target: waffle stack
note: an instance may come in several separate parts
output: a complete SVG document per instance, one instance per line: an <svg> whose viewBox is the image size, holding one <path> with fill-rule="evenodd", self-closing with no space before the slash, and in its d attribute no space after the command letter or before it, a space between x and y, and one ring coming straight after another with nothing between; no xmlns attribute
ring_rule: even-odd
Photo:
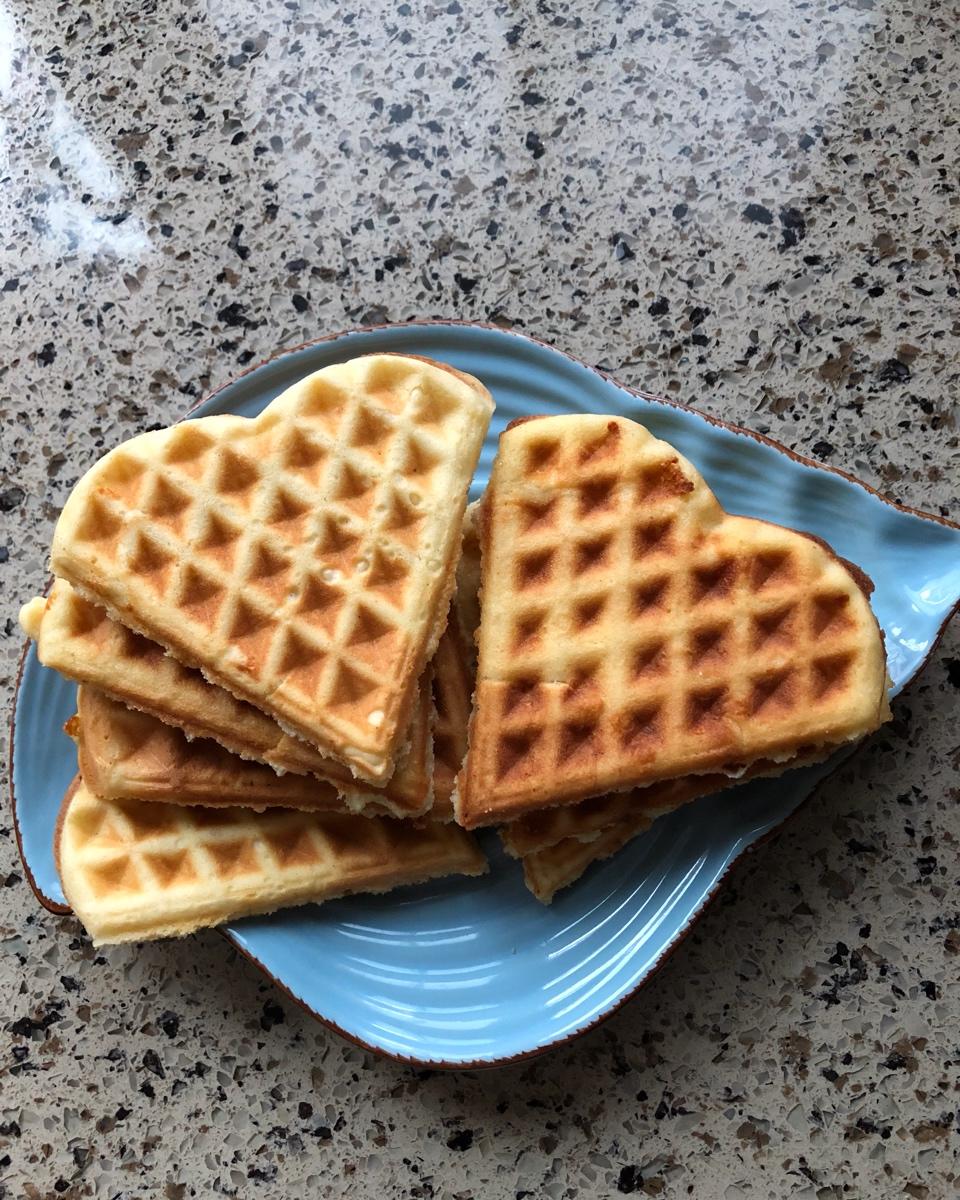
<svg viewBox="0 0 960 1200"><path fill-rule="evenodd" d="M104 941L180 932L251 912L451 873L478 874L486 865L471 837L449 822L454 761L447 763L434 820L434 695L450 695L451 663L462 661L454 629L443 638L460 550L467 492L493 405L481 383L439 363L394 355L374 355L324 369L292 386L255 418L207 417L135 438L108 454L75 486L57 524L52 553L55 581L49 595L26 604L20 617L43 662L80 683L77 715L67 726L77 743L80 779L65 799L57 838L64 890L95 939Z"/></svg>
<svg viewBox="0 0 960 1200"><path fill-rule="evenodd" d="M468 831L493 825L542 902L681 805L822 758L875 729L888 715L884 650L866 577L814 536L725 513L692 464L633 421L588 415L525 419L506 428L482 505L464 507L492 405L483 384L437 363L378 354L326 369L295 384L254 419L211 416L136 438L107 455L76 486L55 529L53 588L20 613L42 662L80 683L77 714L67 727L77 744L80 777L66 798L57 836L65 891L96 940L160 936L275 907L452 873L478 874L486 865Z"/></svg>
<svg viewBox="0 0 960 1200"><path fill-rule="evenodd" d="M545 902L595 860L612 853L666 811L749 778L817 760L874 729L889 716L882 637L868 602L870 581L814 537L724 512L694 467L634 422L595 416L568 416L516 422L502 436L481 518L482 584L478 674L466 755L455 800L456 819L466 828L500 824L507 850L523 860L528 886Z"/></svg>

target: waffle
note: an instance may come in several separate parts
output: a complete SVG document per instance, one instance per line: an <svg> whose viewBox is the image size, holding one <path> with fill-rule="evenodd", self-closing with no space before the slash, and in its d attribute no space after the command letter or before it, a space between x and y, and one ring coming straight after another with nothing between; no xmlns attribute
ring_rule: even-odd
<svg viewBox="0 0 960 1200"><path fill-rule="evenodd" d="M549 905L557 892L575 882L593 863L610 857L624 847L630 840L649 829L653 819L647 814L638 814L632 824L613 825L599 831L594 839L586 841L571 837L522 857L524 881L529 891L544 904Z"/></svg>
<svg viewBox="0 0 960 1200"><path fill-rule="evenodd" d="M209 739L189 739L180 731L143 712L133 710L87 685L80 685L77 700L77 717L68 722L67 731L76 739L80 773L92 793L105 799L132 799L218 806L231 805L253 808L284 807L318 811L349 811L337 788L310 775L278 774L268 766L243 760ZM372 804L362 810L372 815Z"/></svg>
<svg viewBox="0 0 960 1200"><path fill-rule="evenodd" d="M358 783L348 768L284 732L276 722L223 689L209 683L199 671L184 667L159 646L108 617L105 611L77 594L66 581L57 579L46 599L36 597L21 608L20 624L36 643L40 662L60 673L186 732L191 737L212 739L242 758L266 763L281 772L310 773L337 786L353 810L367 803L381 805L398 816L417 816L428 809L431 802L431 751L428 701L418 695L408 744L391 779L381 789Z"/></svg>
<svg viewBox="0 0 960 1200"><path fill-rule="evenodd" d="M279 809L257 814L243 808L191 808L180 805L99 799L78 778L66 795L55 834L57 863L66 898L96 945L182 935L232 919L358 892L385 892L399 886L453 874L483 875L488 866L474 840L454 825L431 824L419 829L411 822Z"/></svg>
<svg viewBox="0 0 960 1200"><path fill-rule="evenodd" d="M476 666L476 633L479 628L481 619L480 600L481 565L480 524L482 518L481 501L476 501L467 506L464 520L461 556L457 566L454 605L458 618L463 643L472 675Z"/></svg>
<svg viewBox="0 0 960 1200"><path fill-rule="evenodd" d="M831 747L861 737L889 717L882 637L868 602L869 581L816 538L757 520L727 515L692 466L637 423L596 415L533 419L511 426L502 436L483 513L483 618L479 636L479 670L467 760L458 783L457 820L468 828L511 820L530 811L691 774L736 773L758 757L787 763L801 744Z"/></svg>
<svg viewBox="0 0 960 1200"><path fill-rule="evenodd" d="M530 815L500 829L501 839L508 853L521 859L527 888L543 903L549 904L557 891L575 882L591 864L611 856L637 836L647 831L656 819L695 800L755 779L774 777L792 769L822 761L828 752L804 746L787 765L763 759L749 766L738 780L725 775L694 776L658 783L630 793L617 793Z"/></svg>
<svg viewBox="0 0 960 1200"><path fill-rule="evenodd" d="M470 712L473 680L468 664L469 656L461 629L457 608L455 603L451 608L446 630L441 638L432 663L432 690L435 714L433 740L434 758L433 789L433 806L429 814L432 820L452 820L454 815L452 798L457 776L467 750L467 731Z"/></svg>
<svg viewBox="0 0 960 1200"><path fill-rule="evenodd" d="M73 490L57 523L51 555L53 571L128 627L166 646L180 661L265 712L370 783L388 780L409 728L420 675L434 650L451 595L467 491L492 410L491 397L477 380L432 362L393 355L373 355L323 369L291 386L256 418L211 415L138 436L112 451L86 473Z"/></svg>

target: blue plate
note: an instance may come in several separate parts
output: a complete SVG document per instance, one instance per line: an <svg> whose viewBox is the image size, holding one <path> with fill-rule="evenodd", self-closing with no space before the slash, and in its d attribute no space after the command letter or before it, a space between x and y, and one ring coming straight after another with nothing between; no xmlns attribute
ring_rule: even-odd
<svg viewBox="0 0 960 1200"><path fill-rule="evenodd" d="M773 783L758 782L691 805L655 823L653 829L542 908L523 887L519 866L502 855L492 834L483 839L493 867L486 879L436 883L395 893L310 906L232 925L226 935L296 1000L341 1033L379 1052L433 1066L484 1065L535 1053L580 1034L612 1012L646 980L698 916L735 858L786 819L836 763L792 772ZM867 571L876 584L873 606L885 633L894 693L921 668L960 597L960 527L894 506L857 481L803 460L767 440L627 389L568 356L522 336L491 328L450 323L426 323L346 333L282 354L229 384L200 405L193 416L227 412L252 416L301 375L356 355L385 350L439 358L484 380L498 403L472 492L478 496L487 480L499 433L509 420L526 414L595 411L639 419L696 464L727 509L812 532ZM75 753L60 727L74 709L74 686L40 666L32 649L25 654L12 734L14 812L24 861L41 901L54 908L65 904L53 861L52 838L60 800L75 770Z"/></svg>

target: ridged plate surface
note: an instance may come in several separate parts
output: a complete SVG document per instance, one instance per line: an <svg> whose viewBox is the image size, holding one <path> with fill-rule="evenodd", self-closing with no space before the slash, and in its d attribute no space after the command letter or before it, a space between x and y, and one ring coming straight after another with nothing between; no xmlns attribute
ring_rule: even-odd
<svg viewBox="0 0 960 1200"><path fill-rule="evenodd" d="M493 862L489 877L406 889L389 897L346 900L241 922L227 933L295 998L342 1032L374 1049L436 1065L497 1062L542 1049L587 1029L638 987L696 917L732 860L787 817L831 768L825 764L703 800L670 816L544 908L524 890L519 866L502 856L492 835L483 838ZM294 380L324 365L363 353L385 350L436 357L483 379L498 404L472 493L479 496L486 482L500 430L513 418L529 414L595 411L636 418L674 445L700 469L727 509L816 533L868 572L876 583L873 606L884 630L895 692L921 667L960 594L960 529L896 509L862 486L826 469L800 462L780 447L716 424L694 412L636 395L565 355L520 336L480 326L425 324L348 333L280 356L236 380L202 404L194 415L229 412L252 416ZM52 838L59 801L76 767L73 746L59 728L73 710L74 687L40 665L29 651L14 712L13 790L24 859L42 899L64 903L52 856Z"/></svg>

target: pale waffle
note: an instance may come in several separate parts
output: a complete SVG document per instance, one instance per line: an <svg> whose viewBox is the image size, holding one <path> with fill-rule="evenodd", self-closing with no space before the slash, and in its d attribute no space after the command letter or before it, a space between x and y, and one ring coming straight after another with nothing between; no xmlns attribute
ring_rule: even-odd
<svg viewBox="0 0 960 1200"><path fill-rule="evenodd" d="M355 775L375 784L388 780L407 735L421 674L438 641L452 590L468 487L492 411L492 399L479 381L436 363L395 355L374 355L325 368L294 384L255 418L207 416L133 438L104 457L75 486L58 521L52 548L53 571L128 627L164 645L181 661L274 717L282 726L348 765Z"/></svg>
<svg viewBox="0 0 960 1200"><path fill-rule="evenodd" d="M429 813L431 820L452 820L454 815L452 798L458 773L467 750L467 730L470 712L473 680L468 664L468 652L460 626L456 603L451 607L447 627L440 641L432 663L432 689L434 705L433 747L434 751L433 806Z"/></svg>
<svg viewBox="0 0 960 1200"><path fill-rule="evenodd" d="M408 821L278 809L259 814L243 808L209 808L136 801L111 801L98 798L77 779L65 798L55 836L57 864L66 898L96 945L180 935L242 917L359 892L383 893L397 887L453 874L476 876L485 873L488 864L473 839L453 824L429 824L421 828Z"/></svg>
<svg viewBox="0 0 960 1200"><path fill-rule="evenodd" d="M336 787L311 775L279 774L263 764L243 760L209 739L189 739L179 730L145 713L129 708L88 685L80 685L77 698L77 717L68 722L67 731L76 740L80 773L91 792L105 799L137 799L175 803L258 808L285 807L319 811L350 811ZM362 811L369 815L377 810L370 803Z"/></svg>
<svg viewBox="0 0 960 1200"><path fill-rule="evenodd" d="M802 744L826 750L869 733L889 716L882 636L868 602L869 580L813 537L757 520L727 515L691 464L635 422L598 416L536 418L511 426L502 436L483 510L483 615L479 637L479 668L468 754L459 782L456 818L467 828L506 821L541 808L693 774L737 774L760 757L787 763Z"/></svg>
<svg viewBox="0 0 960 1200"><path fill-rule="evenodd" d="M107 695L186 732L191 737L212 739L242 758L267 763L278 771L312 775L335 784L353 810L369 804L381 804L398 816L416 816L427 810L431 802L431 750L428 698L419 694L406 747L391 778L380 788L358 782L347 767L283 731L277 723L257 709L207 681L199 671L184 667L155 642L132 632L58 578L46 598L36 597L21 608L20 624L35 642L41 663L80 683L88 684Z"/></svg>

